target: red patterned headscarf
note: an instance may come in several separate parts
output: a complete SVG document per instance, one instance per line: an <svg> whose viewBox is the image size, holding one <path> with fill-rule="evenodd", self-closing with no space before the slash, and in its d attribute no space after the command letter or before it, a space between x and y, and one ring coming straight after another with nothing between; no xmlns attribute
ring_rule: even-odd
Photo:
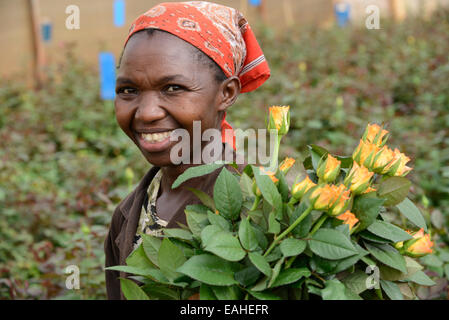
<svg viewBox="0 0 449 320"><path fill-rule="evenodd" d="M268 64L252 30L243 15L235 9L218 4L202 1L191 1L189 2L181 2L161 3L138 17L131 26L125 42L125 46L131 36L140 30L152 28L163 30L175 35L196 47L216 62L227 77L235 75L239 77L242 86L241 93L253 91L263 84L270 77L270 70ZM225 119L226 113L222 121L222 140L235 148L235 138L231 126ZM227 129L228 134L224 135Z"/></svg>

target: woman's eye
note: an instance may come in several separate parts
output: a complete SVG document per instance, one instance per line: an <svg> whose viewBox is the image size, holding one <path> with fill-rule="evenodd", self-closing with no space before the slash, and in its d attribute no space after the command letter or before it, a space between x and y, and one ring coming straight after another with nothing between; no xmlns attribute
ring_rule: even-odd
<svg viewBox="0 0 449 320"><path fill-rule="evenodd" d="M123 88L121 88L117 90L117 93L130 94L134 94L136 93L136 89L127 87Z"/></svg>
<svg viewBox="0 0 449 320"><path fill-rule="evenodd" d="M177 85L170 85L166 87L166 92L172 92L170 93L182 90L182 87Z"/></svg>

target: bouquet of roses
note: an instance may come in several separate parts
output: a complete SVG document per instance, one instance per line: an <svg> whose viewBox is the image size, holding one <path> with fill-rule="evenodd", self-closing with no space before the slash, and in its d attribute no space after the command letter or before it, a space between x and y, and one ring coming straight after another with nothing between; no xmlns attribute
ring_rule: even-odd
<svg viewBox="0 0 449 320"><path fill-rule="evenodd" d="M425 221L419 209L407 198L411 183L405 176L413 169L405 165L410 159L397 149L392 150L387 145L388 131L376 124L370 124L351 157L336 156L315 145L309 146L310 155L302 162L307 174L290 186L285 176L296 160L289 158L269 169L248 164L241 173L235 164L227 165L215 163L189 168L174 182L172 189L191 178L207 174L221 168L212 197L198 190L192 190L200 199L203 204L186 206L187 226L165 230L161 238L144 235L142 244L127 258L127 265L108 268L133 274L129 279L121 279L122 290L127 299L310 299L415 299L414 290L415 285L432 285L433 281L422 271L423 267L414 259L432 252L432 245ZM276 130L278 137L274 156L277 160L281 139L288 132L290 119L289 107L270 107L268 129Z"/></svg>

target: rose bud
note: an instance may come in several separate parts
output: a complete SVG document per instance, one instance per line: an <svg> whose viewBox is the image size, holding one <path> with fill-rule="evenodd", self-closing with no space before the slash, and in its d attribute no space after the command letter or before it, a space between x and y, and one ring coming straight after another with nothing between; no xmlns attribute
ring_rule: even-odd
<svg viewBox="0 0 449 320"><path fill-rule="evenodd" d="M388 131L384 129L377 124L369 124L366 129L364 134L362 138L363 141L368 143L373 144L379 147L383 146L386 142L388 138Z"/></svg>
<svg viewBox="0 0 449 320"><path fill-rule="evenodd" d="M280 136L284 135L288 132L290 123L290 119L289 106L273 106L269 108L268 129L269 130L273 129L277 131Z"/></svg>
<svg viewBox="0 0 449 320"><path fill-rule="evenodd" d="M293 185L291 193L292 193L292 197L297 200L301 200L304 194L312 188L316 186L316 185L307 175L305 179L304 179L300 182L296 183Z"/></svg>
<svg viewBox="0 0 449 320"><path fill-rule="evenodd" d="M371 182L371 179L374 173L369 171L368 169L363 166L360 166L354 161L351 169L344 181L344 185L349 188L355 195L363 194L369 187Z"/></svg>
<svg viewBox="0 0 449 320"><path fill-rule="evenodd" d="M326 160L321 159L318 165L317 171L317 175L320 179L321 180L325 182L333 182L337 177L340 172L341 162L330 154L329 153L326 159Z"/></svg>

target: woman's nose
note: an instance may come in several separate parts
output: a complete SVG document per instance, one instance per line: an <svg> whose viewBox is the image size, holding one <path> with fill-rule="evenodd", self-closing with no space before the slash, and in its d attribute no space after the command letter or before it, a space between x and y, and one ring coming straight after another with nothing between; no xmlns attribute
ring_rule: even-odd
<svg viewBox="0 0 449 320"><path fill-rule="evenodd" d="M156 92L145 92L141 97L135 116L136 120L147 122L153 122L162 119L166 116L166 112L160 105L160 100Z"/></svg>

